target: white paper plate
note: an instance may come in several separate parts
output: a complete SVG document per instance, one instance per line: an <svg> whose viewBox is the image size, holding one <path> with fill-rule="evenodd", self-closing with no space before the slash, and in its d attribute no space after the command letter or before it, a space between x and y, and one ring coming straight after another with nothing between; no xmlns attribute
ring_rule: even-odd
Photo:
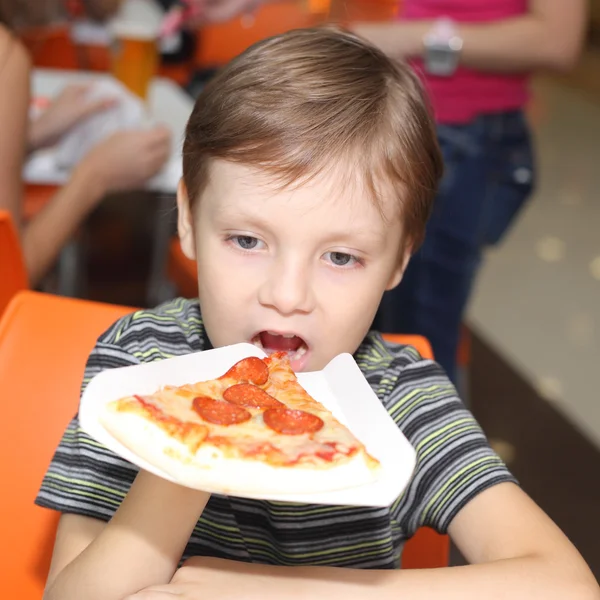
<svg viewBox="0 0 600 600"><path fill-rule="evenodd" d="M369 453L380 461L382 468L381 475L376 482L367 485L317 494L276 494L254 495L240 492L240 496L278 501L322 504L368 506L389 506L403 491L411 478L416 462L416 452L391 418L371 388L351 355L343 354L333 359L322 371L298 374L298 380L308 393L330 410L338 420L347 426L366 447ZM250 344L239 344L231 346L129 367L110 369L99 374L90 381L82 397L79 415L81 427L89 435L117 454L139 467L171 481L176 481L166 473L143 460L122 445L105 430L98 418L102 407L109 402L125 396L151 394L166 385L182 385L220 377L236 362L248 356L266 357L261 350ZM233 482L227 489L205 489L213 493L235 495Z"/></svg>

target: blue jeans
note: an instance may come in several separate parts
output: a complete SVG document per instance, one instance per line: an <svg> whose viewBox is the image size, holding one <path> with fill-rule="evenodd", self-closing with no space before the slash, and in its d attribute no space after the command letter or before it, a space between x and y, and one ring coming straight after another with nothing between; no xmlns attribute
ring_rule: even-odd
<svg viewBox="0 0 600 600"><path fill-rule="evenodd" d="M530 135L524 114L520 111L481 116L469 124L456 126L438 125L438 136L445 163L445 172L428 225L424 244L411 260L401 284L395 289L385 294L374 323L376 330L392 333L416 333L426 336L431 343L436 359L446 370L451 380L456 381L456 357L462 319L485 246L496 244L501 240L533 189L534 179L534 163Z"/></svg>

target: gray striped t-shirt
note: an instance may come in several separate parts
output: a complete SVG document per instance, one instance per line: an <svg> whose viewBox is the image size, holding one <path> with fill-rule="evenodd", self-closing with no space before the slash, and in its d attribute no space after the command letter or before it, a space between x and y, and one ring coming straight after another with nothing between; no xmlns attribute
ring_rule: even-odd
<svg viewBox="0 0 600 600"><path fill-rule="evenodd" d="M405 493L388 508L329 506L262 501L213 495L196 526L183 556L211 556L251 562L279 565L321 565L361 568L395 568L399 566L403 543L423 524L444 533L458 511L483 490L500 483L514 480L500 459L490 448L480 427L458 399L455 390L439 366L431 361L422 359L413 348L386 343L378 333L370 333L354 356L363 373L384 406L416 450L418 459L416 471ZM43 481L36 503L59 511L109 520L126 494L137 472L136 467L107 450L82 432L76 416L68 426ZM120 320L101 336L87 363L83 386L101 370L159 360L210 348L197 301L177 299L152 310L139 311Z"/></svg>

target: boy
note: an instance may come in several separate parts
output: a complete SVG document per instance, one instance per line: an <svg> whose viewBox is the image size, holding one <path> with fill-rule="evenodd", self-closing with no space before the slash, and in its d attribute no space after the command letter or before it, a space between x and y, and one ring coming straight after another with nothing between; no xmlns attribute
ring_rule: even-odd
<svg viewBox="0 0 600 600"><path fill-rule="evenodd" d="M198 264L199 302L180 300L122 319L101 337L86 366L85 382L102 370L245 341L256 343L267 351L286 350L296 371L321 369L340 352L351 352L383 404L417 450L420 459L412 481L403 496L387 509L338 507L278 503L217 496L181 487L137 470L82 434L76 418L67 430L43 484L37 503L62 511L45 600L165 600L177 596L188 599L348 598L541 598L598 599L600 591L582 558L550 520L520 491L437 365L419 358L413 349L386 344L378 334L367 332L384 291L398 284L410 254L420 243L442 165L434 131L419 84L411 72L354 36L328 29L294 31L257 44L225 68L201 94L189 122L184 147L184 176L178 196L181 247ZM448 531L473 566L433 571L398 571L403 542L422 524Z"/></svg>

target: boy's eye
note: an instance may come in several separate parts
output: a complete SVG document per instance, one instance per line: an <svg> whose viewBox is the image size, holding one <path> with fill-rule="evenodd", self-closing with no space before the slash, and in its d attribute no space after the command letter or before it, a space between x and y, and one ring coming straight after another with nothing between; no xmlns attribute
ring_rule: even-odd
<svg viewBox="0 0 600 600"><path fill-rule="evenodd" d="M241 236L233 236L230 238L236 245L245 250L249 250L256 249L259 243L258 239L251 236Z"/></svg>
<svg viewBox="0 0 600 600"><path fill-rule="evenodd" d="M327 260L337 267L345 267L352 266L360 261L355 257L350 254L341 252L329 252L325 255L327 258Z"/></svg>

